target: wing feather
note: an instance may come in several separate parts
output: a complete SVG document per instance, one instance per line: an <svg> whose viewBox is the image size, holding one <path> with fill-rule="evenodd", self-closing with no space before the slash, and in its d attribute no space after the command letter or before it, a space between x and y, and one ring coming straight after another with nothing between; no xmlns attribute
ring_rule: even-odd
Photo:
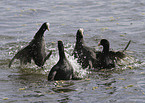
<svg viewBox="0 0 145 103"><path fill-rule="evenodd" d="M28 46L24 48L17 52L17 54L15 54L15 55L11 60L9 63L9 68L10 68L12 64L15 59L19 59L21 64L27 64L28 62L31 63L31 57L30 52L31 54L30 49L30 47Z"/></svg>

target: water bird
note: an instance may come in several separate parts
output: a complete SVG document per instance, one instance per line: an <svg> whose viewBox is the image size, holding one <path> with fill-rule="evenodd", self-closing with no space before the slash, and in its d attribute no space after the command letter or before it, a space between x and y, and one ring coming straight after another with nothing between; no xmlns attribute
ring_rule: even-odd
<svg viewBox="0 0 145 103"><path fill-rule="evenodd" d="M45 47L44 33L47 29L49 32L49 23L46 22L42 24L40 28L37 32L34 37L29 44L30 45L28 45L17 52L13 58L11 60L9 64L9 68L11 67L12 63L15 59L19 59L20 60L20 64L22 65L26 64L25 65L28 63L31 63L31 59L33 59L36 65L40 67L42 67L46 61L51 56L52 52L51 50L50 53L47 55L46 56Z"/></svg>
<svg viewBox="0 0 145 103"><path fill-rule="evenodd" d="M77 79L77 78L74 73L74 70L72 66L67 59L65 55L63 43L60 39L58 42L59 57L59 60L56 65L54 65L51 69L49 73L48 78L49 81L56 80L66 80Z"/></svg>
<svg viewBox="0 0 145 103"><path fill-rule="evenodd" d="M97 67L102 68L111 68L115 67L115 62L116 62L121 59L125 57L126 56L124 52L128 47L131 41L132 40L130 40L124 50L115 52L116 51L111 51L109 50L110 46L109 41L106 39L101 39L100 44L99 42L98 46L102 45L103 47L103 48L102 52L99 52L98 51L97 56L96 60L97 58L96 69Z"/></svg>
<svg viewBox="0 0 145 103"><path fill-rule="evenodd" d="M74 57L77 58L78 58L78 63L80 63L84 69L87 68L93 68L94 63L96 63L96 52L94 48L91 48L87 46L86 45L83 38L83 34L84 30L81 28L77 31L76 36L76 42L75 47L73 53Z"/></svg>

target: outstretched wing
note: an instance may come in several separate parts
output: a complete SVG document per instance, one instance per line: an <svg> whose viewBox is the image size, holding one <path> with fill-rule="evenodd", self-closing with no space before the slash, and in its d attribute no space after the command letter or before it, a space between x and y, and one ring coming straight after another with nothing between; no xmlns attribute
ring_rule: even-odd
<svg viewBox="0 0 145 103"><path fill-rule="evenodd" d="M31 49L30 51L31 47L29 45L19 51L17 53L11 60L9 64L9 68L10 68L12 64L15 59L19 59L21 64L27 64L28 62L31 63L31 58L32 58L30 54L31 53Z"/></svg>

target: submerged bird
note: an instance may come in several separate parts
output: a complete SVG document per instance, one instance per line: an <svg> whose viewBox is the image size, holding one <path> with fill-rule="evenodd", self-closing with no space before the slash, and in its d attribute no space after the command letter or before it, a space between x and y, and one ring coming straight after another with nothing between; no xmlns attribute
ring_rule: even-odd
<svg viewBox="0 0 145 103"><path fill-rule="evenodd" d="M84 42L83 35L83 31L85 31L81 28L77 31L76 38L76 42L73 54L75 58L78 58L78 63L80 63L81 64L83 68L88 68L86 67L93 68L93 66L96 61L96 53L95 49L91 48L87 46L86 45Z"/></svg>
<svg viewBox="0 0 145 103"><path fill-rule="evenodd" d="M50 71L48 76L48 80L67 80L74 79L77 77L74 75L74 71L72 66L67 59L64 52L64 47L62 41L58 41L58 45L59 55L59 60L56 65L54 65Z"/></svg>
<svg viewBox="0 0 145 103"><path fill-rule="evenodd" d="M27 63L31 63L31 59L33 59L36 65L40 67L42 67L46 61L51 56L52 52L51 50L50 53L47 55L46 56L45 47L44 33L47 29L49 32L49 23L45 22L46 23L43 23L39 30L37 32L32 40L29 44L30 45L28 45L17 52L13 58L11 60L9 64L9 67L11 67L11 65L14 60L14 59L18 59L20 60L20 64L22 65L24 64L26 65Z"/></svg>
<svg viewBox="0 0 145 103"><path fill-rule="evenodd" d="M115 61L116 63L118 59L119 60L125 57L126 56L124 52L128 47L131 41L129 41L127 45L123 51L119 51L115 52L116 51L111 51L109 50L110 46L109 41L105 39L102 39L98 45L98 46L102 45L103 47L103 48L102 52L99 53L98 51L97 56L97 60L96 67L103 68L111 68L115 67Z"/></svg>

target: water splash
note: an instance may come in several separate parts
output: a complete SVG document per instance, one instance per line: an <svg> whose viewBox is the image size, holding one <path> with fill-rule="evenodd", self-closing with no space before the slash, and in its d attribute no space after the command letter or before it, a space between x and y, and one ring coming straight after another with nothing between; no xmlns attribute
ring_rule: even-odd
<svg viewBox="0 0 145 103"><path fill-rule="evenodd" d="M86 75L88 73L86 69L82 69L82 66L81 65L77 63L77 59L74 58L74 56L70 56L70 55L66 53L66 55L70 63L73 67L74 68L74 72L77 73L77 74L79 77L84 78Z"/></svg>
<svg viewBox="0 0 145 103"><path fill-rule="evenodd" d="M85 76L86 76L87 72L86 70L82 69L81 65L77 63L77 59L73 58L75 57L65 52L66 56L66 58L67 58L69 62L72 66L74 70L75 74L78 74L76 75L82 78ZM45 68L44 72L47 73L48 73L53 66L58 62L59 58L58 51L54 51L56 52L51 56L49 60L47 60L47 63L43 66L45 66L44 70Z"/></svg>
<svg viewBox="0 0 145 103"><path fill-rule="evenodd" d="M19 65L19 64L18 60L16 60L12 67L13 68L21 68L22 73L29 73L40 74L44 74L44 75L48 74L51 68L58 62L59 58L58 53L59 55L58 50L56 46L58 44L52 45L51 42L47 48L47 53L49 53L49 50L52 50L53 52L49 59L46 62L43 68L41 68L35 65L35 64L32 59L32 63L22 67L18 67ZM72 56L72 53L74 49L74 44L70 43L64 43L65 49L65 53L68 60L73 67L75 72L79 77L83 78L91 71L88 71L84 69L83 70L81 66L78 62L77 64L77 59L74 58L74 56ZM134 57L127 55L127 56L116 63L116 68L114 69L122 69L122 70L126 69L130 69L138 67L145 65L145 62L141 62L140 60L134 58ZM19 44L17 47L9 48L9 54L13 54L14 55L16 51L16 50L13 49L15 48L19 48Z"/></svg>
<svg viewBox="0 0 145 103"><path fill-rule="evenodd" d="M122 59L117 62L117 67L118 69L122 68L122 70L127 69L131 69L139 67L145 65L145 63L140 61L140 60L137 59L129 55L126 56L126 57Z"/></svg>

